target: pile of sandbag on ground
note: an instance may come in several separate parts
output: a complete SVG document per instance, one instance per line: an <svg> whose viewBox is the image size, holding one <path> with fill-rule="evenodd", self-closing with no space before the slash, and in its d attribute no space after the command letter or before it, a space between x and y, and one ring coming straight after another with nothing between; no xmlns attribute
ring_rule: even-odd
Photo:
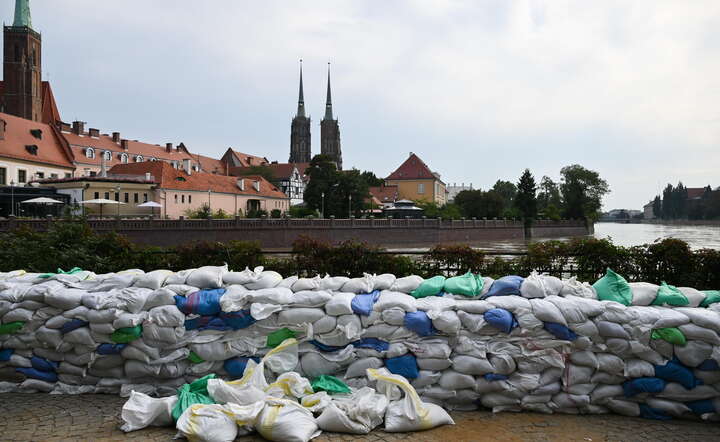
<svg viewBox="0 0 720 442"><path fill-rule="evenodd" d="M664 284L629 283L612 271L594 284L533 273L527 277L507 276L496 280L471 274L449 278L438 276L425 280L416 276L368 275L358 278L337 277L291 278L260 268L231 273L226 267L204 267L177 272L132 270L100 275L78 269L54 274L30 274L20 271L0 275L0 390L64 394L103 393L159 397L156 409L166 409L197 382L209 389L216 382L240 382L259 363L270 387L280 381L281 395L256 386L256 402L244 403L227 392L184 408L192 422L204 418L238 422L238 431L264 428L260 420L269 406L273 416L287 414L310 416L320 429L342 428L361 430L376 426L371 404L381 395L390 403L382 415L387 429L391 416L407 416L408 412L391 407L402 398L405 407L435 404L450 410L477 409L577 413L616 413L660 419L675 417L717 418L720 405L720 293ZM319 393L312 388L290 395L285 375L293 374L295 383L336 382L346 388L327 398L305 399ZM277 372L268 356L285 342L294 342L295 365ZM323 413L353 417L341 424L343 417L321 419ZM367 404L368 409L356 411L353 404ZM158 423L167 423L167 415L160 413ZM172 417L180 429L180 414Z"/></svg>

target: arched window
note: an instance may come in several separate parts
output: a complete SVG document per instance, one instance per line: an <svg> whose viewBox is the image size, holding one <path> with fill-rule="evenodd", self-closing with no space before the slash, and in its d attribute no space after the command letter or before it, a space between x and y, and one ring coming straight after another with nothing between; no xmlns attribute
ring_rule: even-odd
<svg viewBox="0 0 720 442"><path fill-rule="evenodd" d="M111 161L112 159L112 154L111 152L106 150L105 152L104 150L104 157L106 161Z"/></svg>
<svg viewBox="0 0 720 442"><path fill-rule="evenodd" d="M128 162L128 155L126 153L122 153L120 156L121 162L123 164L127 164Z"/></svg>
<svg viewBox="0 0 720 442"><path fill-rule="evenodd" d="M90 159L94 159L95 157L95 150L92 148L87 148L85 152L86 157Z"/></svg>
<svg viewBox="0 0 720 442"><path fill-rule="evenodd" d="M141 155L137 155L136 158L136 162L143 162L144 160L143 156Z"/></svg>
<svg viewBox="0 0 720 442"><path fill-rule="evenodd" d="M158 160L154 157L150 157L149 161L152 162L154 162Z"/></svg>

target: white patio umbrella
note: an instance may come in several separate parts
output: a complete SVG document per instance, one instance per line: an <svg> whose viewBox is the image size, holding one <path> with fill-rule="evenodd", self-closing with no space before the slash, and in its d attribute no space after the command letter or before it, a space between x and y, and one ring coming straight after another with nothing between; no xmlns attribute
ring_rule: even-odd
<svg viewBox="0 0 720 442"><path fill-rule="evenodd" d="M65 204L61 201L57 200L51 198L43 197L40 197L32 199L23 201L22 200L21 204Z"/></svg>
<svg viewBox="0 0 720 442"><path fill-rule="evenodd" d="M89 200L81 201L80 204L95 204L100 205L100 217L102 217L103 210L103 206L108 204L115 205L122 205L126 204L118 201L106 199L91 199L93 200Z"/></svg>
<svg viewBox="0 0 720 442"><path fill-rule="evenodd" d="M154 208L161 208L162 206L161 204L154 201L150 201L137 205L137 207L147 207L151 208L152 214L154 217Z"/></svg>

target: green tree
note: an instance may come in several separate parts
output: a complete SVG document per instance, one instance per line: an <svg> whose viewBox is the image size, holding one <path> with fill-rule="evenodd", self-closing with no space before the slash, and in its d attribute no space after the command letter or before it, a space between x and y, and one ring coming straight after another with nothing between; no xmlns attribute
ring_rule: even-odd
<svg viewBox="0 0 720 442"><path fill-rule="evenodd" d="M275 178L273 171L269 167L260 165L258 166L253 166L238 168L237 171L238 176L261 176L270 182L274 182Z"/></svg>
<svg viewBox="0 0 720 442"><path fill-rule="evenodd" d="M486 192L478 189L479 190L467 190L459 192L456 196L454 201L462 213L467 218L499 218L503 212L505 203L503 198L498 192L491 190Z"/></svg>
<svg viewBox="0 0 720 442"><path fill-rule="evenodd" d="M563 201L563 213L566 218L573 218L588 219L593 221L597 219L600 210L602 206L602 199L609 191L609 186L607 182L601 178L597 172L585 168L577 164L564 167L561 171L561 183L560 188Z"/></svg>
<svg viewBox="0 0 720 442"><path fill-rule="evenodd" d="M366 182L369 187L378 187L384 184L384 180L380 178L379 178L371 171L365 171L360 174L360 175L362 179Z"/></svg>
<svg viewBox="0 0 720 442"><path fill-rule="evenodd" d="M656 196L653 201L653 205L652 208L653 212L653 216L657 218L661 218L662 216L662 202L659 195L656 195Z"/></svg>
<svg viewBox="0 0 720 442"><path fill-rule="evenodd" d="M357 169L346 171L337 171L334 162L324 155L317 155L312 160L306 172L309 177L309 183L304 192L304 198L307 208L318 211L322 214L323 208L325 217L334 216L338 218L347 218L349 214L358 215L363 211L365 200L369 197L368 184Z"/></svg>
<svg viewBox="0 0 720 442"><path fill-rule="evenodd" d="M518 190L514 200L514 205L519 211L526 225L530 225L537 216L537 200L536 195L537 189L534 177L530 172L529 169L525 169L518 183L517 188Z"/></svg>
<svg viewBox="0 0 720 442"><path fill-rule="evenodd" d="M416 206L423 209L424 216L428 218L457 219L462 218L462 213L460 209L456 204L450 203L440 206L435 202L430 202L423 200L418 200L414 202Z"/></svg>
<svg viewBox="0 0 720 442"><path fill-rule="evenodd" d="M503 208L508 209L513 207L513 203L516 196L518 190L515 184L508 181L498 180L494 185L491 190L496 192L499 196L500 195L503 201Z"/></svg>
<svg viewBox="0 0 720 442"><path fill-rule="evenodd" d="M552 205L556 210L562 205L559 187L557 183L547 176L543 176L540 182L538 189L537 202L538 200L538 210L541 212L546 212L548 207Z"/></svg>

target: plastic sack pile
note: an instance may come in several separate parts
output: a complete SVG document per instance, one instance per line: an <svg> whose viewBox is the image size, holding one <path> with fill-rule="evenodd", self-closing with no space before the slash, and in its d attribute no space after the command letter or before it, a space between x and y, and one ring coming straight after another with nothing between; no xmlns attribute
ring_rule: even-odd
<svg viewBox="0 0 720 442"><path fill-rule="evenodd" d="M371 275L352 279L344 277L288 278L261 268L232 273L225 267L206 267L178 272L130 270L104 276L81 270L40 275L19 271L0 275L0 391L47 392L59 394L102 393L128 395L126 430L145 425L176 425L186 436L203 428L224 434L254 430L273 440L307 440L319 430L367 432L381 424L390 431L411 431L452 422L439 406L449 410L478 409L572 413L615 413L659 419L688 416L716 420L720 403L720 292L645 283L629 283L612 271L592 285L543 275L509 276L496 280L471 274L450 278L439 276L425 280L417 276ZM142 423L133 422L133 408L142 416Z"/></svg>

